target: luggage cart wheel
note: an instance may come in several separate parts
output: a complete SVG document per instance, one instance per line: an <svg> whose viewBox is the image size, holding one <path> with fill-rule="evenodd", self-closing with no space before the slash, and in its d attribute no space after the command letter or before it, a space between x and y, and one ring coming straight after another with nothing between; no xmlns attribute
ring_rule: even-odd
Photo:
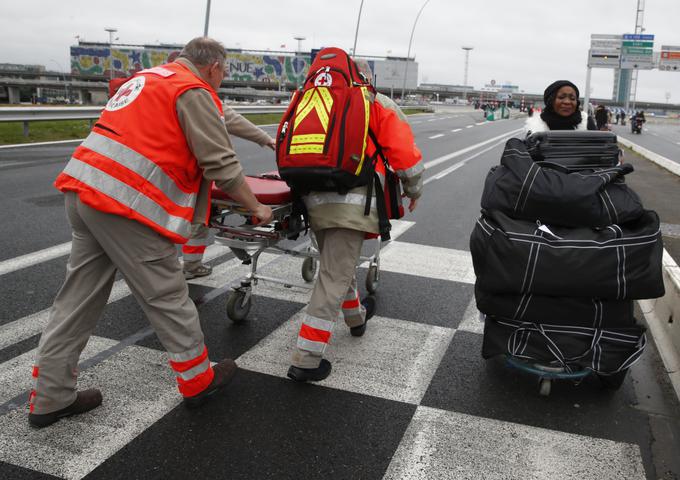
<svg viewBox="0 0 680 480"><path fill-rule="evenodd" d="M379 273L378 266L374 264L369 267L365 282L366 289L370 294L374 294L377 292L379 283Z"/></svg>
<svg viewBox="0 0 680 480"><path fill-rule="evenodd" d="M252 304L252 299L248 292L241 290L234 290L230 295L227 304L227 316L235 323L241 323L246 319Z"/></svg>
<svg viewBox="0 0 680 480"><path fill-rule="evenodd" d="M301 269L301 274L303 279L307 282L313 282L317 267L317 262L315 258L308 257L303 261Z"/></svg>
<svg viewBox="0 0 680 480"><path fill-rule="evenodd" d="M551 391L551 383L552 383L551 379L545 378L541 378L539 385L539 394L542 396L549 396Z"/></svg>

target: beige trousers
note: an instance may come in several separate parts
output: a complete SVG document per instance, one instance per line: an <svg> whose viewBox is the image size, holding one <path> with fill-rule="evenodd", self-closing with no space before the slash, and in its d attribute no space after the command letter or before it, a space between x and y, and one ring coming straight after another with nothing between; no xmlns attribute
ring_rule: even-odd
<svg viewBox="0 0 680 480"><path fill-rule="evenodd" d="M57 295L49 316L49 321L42 335L36 360L37 376L31 404L33 412L37 414L49 413L67 406L75 400L78 360L109 298L116 271L120 271L167 351L179 359L195 356L194 352L203 351L203 336L196 307L190 298L174 244L151 229L137 222L120 216L103 213L84 205L74 192L66 192L65 197L66 213L72 229L72 247L64 283Z"/></svg>
<svg viewBox="0 0 680 480"><path fill-rule="evenodd" d="M319 249L320 257L319 273L309 303L303 316L303 321L292 357L292 365L302 368L314 368L318 367L329 341L336 320L341 314L347 326L354 327L362 325L365 321L365 309L359 302L355 272L364 238L364 232L345 228L331 228L314 231Z"/></svg>

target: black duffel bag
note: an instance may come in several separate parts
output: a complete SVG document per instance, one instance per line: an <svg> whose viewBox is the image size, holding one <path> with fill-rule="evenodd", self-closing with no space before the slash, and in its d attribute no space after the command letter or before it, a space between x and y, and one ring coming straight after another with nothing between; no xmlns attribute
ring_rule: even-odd
<svg viewBox="0 0 680 480"><path fill-rule="evenodd" d="M638 218L643 212L643 207L638 195L625 184L623 176L633 171L632 165L626 164L592 172L573 172L560 165L548 162L533 162L524 143L518 139L510 139L506 144L501 160L501 164L492 168L487 176L481 201L482 208L489 210L499 210L512 217L555 225L601 227L613 224L622 224Z"/></svg>
<svg viewBox="0 0 680 480"><path fill-rule="evenodd" d="M573 325L598 328L607 327L623 327L635 324L635 319L633 315L634 305L632 300L604 300L596 298L576 297L564 297L544 296L531 294L517 295L508 295L488 293L476 286L475 291L476 304L479 311L487 315L540 324Z"/></svg>
<svg viewBox="0 0 680 480"><path fill-rule="evenodd" d="M572 297L594 297L613 300L654 298L663 296L662 263L663 246L656 212L647 210L636 220L623 225L612 225L602 229L560 227L513 219L497 210L486 211L477 221L469 242L478 287L489 293L512 294L534 293L538 295Z"/></svg>
<svg viewBox="0 0 680 480"><path fill-rule="evenodd" d="M619 163L619 149L616 136L613 132L569 130L539 132L529 135L526 140L529 153L535 161L548 161L562 165L572 170L608 168L615 166Z"/></svg>
<svg viewBox="0 0 680 480"><path fill-rule="evenodd" d="M499 355L508 355L529 361L572 369L589 369L600 374L612 374L625 370L635 363L643 353L646 343L645 328L639 325L616 328L596 328L542 324L535 324L496 317L487 316L485 322L482 351L482 357L489 358Z"/></svg>

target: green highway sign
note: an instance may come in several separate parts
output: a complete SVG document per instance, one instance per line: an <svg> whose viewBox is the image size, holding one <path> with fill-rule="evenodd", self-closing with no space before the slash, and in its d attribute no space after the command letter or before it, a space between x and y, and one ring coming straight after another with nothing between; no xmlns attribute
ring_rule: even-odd
<svg viewBox="0 0 680 480"><path fill-rule="evenodd" d="M649 55L651 56L653 52L653 48L645 48L629 47L625 47L621 50L624 54L637 55Z"/></svg>
<svg viewBox="0 0 680 480"><path fill-rule="evenodd" d="M630 41L624 40L622 43L623 47L643 47L652 49L654 41Z"/></svg>

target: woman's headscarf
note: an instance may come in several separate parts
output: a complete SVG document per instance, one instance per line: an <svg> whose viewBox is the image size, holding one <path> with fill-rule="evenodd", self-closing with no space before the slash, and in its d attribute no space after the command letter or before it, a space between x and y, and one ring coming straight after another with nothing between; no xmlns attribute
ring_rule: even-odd
<svg viewBox="0 0 680 480"><path fill-rule="evenodd" d="M566 80L558 80L547 87L544 92L544 99L545 107L541 114L541 118L546 122L551 130L571 130L576 128L582 121L581 111L579 109L580 104L579 97L579 91L575 84ZM576 111L568 117L564 117L555 112L553 106L558 90L564 86L568 86L574 89L576 93Z"/></svg>

